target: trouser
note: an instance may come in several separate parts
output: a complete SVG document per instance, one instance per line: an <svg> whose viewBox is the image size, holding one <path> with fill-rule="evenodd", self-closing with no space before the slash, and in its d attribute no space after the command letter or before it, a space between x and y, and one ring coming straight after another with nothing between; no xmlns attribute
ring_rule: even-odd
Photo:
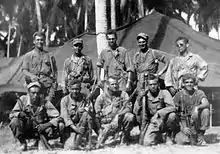
<svg viewBox="0 0 220 154"><path fill-rule="evenodd" d="M173 112L170 112L165 119L163 119L159 116L158 115L160 114L155 114L151 119L151 120L148 126L146 126L147 128L144 137L143 143L145 146L154 145L163 142L163 138L162 134L165 133L169 133L173 132L173 133L177 132L179 128L177 115Z"/></svg>
<svg viewBox="0 0 220 154"><path fill-rule="evenodd" d="M33 123L26 123L26 121L22 119L18 118L13 118L10 123L9 126L10 127L13 134L15 138L16 138L22 143L24 143L26 139L39 139L39 134L35 128L34 127ZM46 139L50 139L59 137L60 136L60 132L62 132L62 128L64 124L63 123L59 123L58 127L53 126L46 129L40 134L42 134L44 135Z"/></svg>
<svg viewBox="0 0 220 154"><path fill-rule="evenodd" d="M123 138L125 138L125 140L129 138L130 136L130 132L133 128L134 124L134 115L131 113L125 113L124 115L120 115L120 116L117 115L110 123L104 124L101 125L103 129L103 134L100 134L105 136L102 138L106 138L101 142L104 142L107 137L110 136L114 136L114 134L120 131L122 131Z"/></svg>
<svg viewBox="0 0 220 154"><path fill-rule="evenodd" d="M88 131L92 131L88 129L94 129L95 125L95 117L93 115L89 115L88 112L83 112L82 115L81 115L74 119L73 123L78 127L80 127L84 129L83 135L75 133L73 129L69 126L64 129L64 132L62 137L62 141L64 144L64 149L77 149L79 144L80 144L81 137L85 135ZM87 135L86 137L88 137Z"/></svg>
<svg viewBox="0 0 220 154"><path fill-rule="evenodd" d="M197 118L191 119L191 123L192 125L191 129L193 129L192 132L196 132L195 136L196 138L198 134L201 133L204 135L205 131L209 128L209 117L210 113L208 108L206 108L198 112L198 114ZM182 131L180 131L180 133L179 131L177 135L176 133L176 137L175 140L177 144L194 144L192 138L189 134L186 134Z"/></svg>

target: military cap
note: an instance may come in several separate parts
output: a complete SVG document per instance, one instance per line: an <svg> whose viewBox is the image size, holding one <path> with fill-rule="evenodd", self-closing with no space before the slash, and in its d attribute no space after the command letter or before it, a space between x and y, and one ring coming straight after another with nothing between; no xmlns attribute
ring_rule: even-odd
<svg viewBox="0 0 220 154"><path fill-rule="evenodd" d="M145 33L142 32L137 35L137 40L141 38L146 39L144 40L148 40L149 36Z"/></svg>
<svg viewBox="0 0 220 154"><path fill-rule="evenodd" d="M33 38L35 38L35 36L40 36L45 37L45 34L43 32L37 31L33 34Z"/></svg>
<svg viewBox="0 0 220 154"><path fill-rule="evenodd" d="M83 40L80 38L77 38L73 39L72 43L73 45L78 44L83 44Z"/></svg>
<svg viewBox="0 0 220 154"><path fill-rule="evenodd" d="M27 85L28 90L29 89L32 87L37 87L41 88L41 84L39 82L35 81L30 83Z"/></svg>

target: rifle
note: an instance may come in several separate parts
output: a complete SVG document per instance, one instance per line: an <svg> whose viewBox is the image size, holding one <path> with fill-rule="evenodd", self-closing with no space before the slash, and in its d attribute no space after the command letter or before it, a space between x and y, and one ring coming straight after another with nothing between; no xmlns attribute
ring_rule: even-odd
<svg viewBox="0 0 220 154"><path fill-rule="evenodd" d="M142 112L141 127L141 131L139 140L139 144L143 145L144 136L149 124L146 124L146 118L145 120L146 114L146 96L143 96L142 101ZM144 75L143 79L144 78L143 82L142 89L144 89L145 92L146 88L146 76L148 76L144 74Z"/></svg>
<svg viewBox="0 0 220 154"><path fill-rule="evenodd" d="M110 131L108 131L112 128L111 125L112 127L111 123L115 121L118 121L119 117L127 112L123 112L127 105L131 100L136 93L137 92L137 88L136 88L125 103L124 104L121 109L120 109L114 114L112 119L108 126L104 128L104 130L99 134L98 139L96 146L96 149L100 148L101 144L106 140L108 136ZM126 101L124 100L120 101L118 102L121 102Z"/></svg>

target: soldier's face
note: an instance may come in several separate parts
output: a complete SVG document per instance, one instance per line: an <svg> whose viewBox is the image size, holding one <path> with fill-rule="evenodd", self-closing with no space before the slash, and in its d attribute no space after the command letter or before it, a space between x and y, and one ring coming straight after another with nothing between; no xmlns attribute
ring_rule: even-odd
<svg viewBox="0 0 220 154"><path fill-rule="evenodd" d="M79 96L81 89L81 85L79 84L76 84L72 85L69 89L70 92L72 97L75 98Z"/></svg>
<svg viewBox="0 0 220 154"><path fill-rule="evenodd" d="M178 47L178 52L180 53L184 53L187 49L189 45L187 42L186 44L184 40L178 40L176 43L177 49Z"/></svg>
<svg viewBox="0 0 220 154"><path fill-rule="evenodd" d="M119 85L117 80L113 79L110 78L108 81L109 82L108 87L108 89L112 91L113 92L117 92L119 89Z"/></svg>
<svg viewBox="0 0 220 154"><path fill-rule="evenodd" d="M158 80L156 79L154 80L148 80L148 84L149 90L151 93L156 93L158 91L159 87Z"/></svg>
<svg viewBox="0 0 220 154"><path fill-rule="evenodd" d="M188 79L183 82L183 86L186 91L190 91L194 90L194 86L195 84L193 79Z"/></svg>
<svg viewBox="0 0 220 154"><path fill-rule="evenodd" d="M82 54L81 53L81 49L82 51L83 45L80 43L75 44L73 46L73 50L76 55Z"/></svg>
<svg viewBox="0 0 220 154"><path fill-rule="evenodd" d="M34 39L34 43L35 47L41 50L43 49L44 40L43 36L38 36L36 35Z"/></svg>
<svg viewBox="0 0 220 154"><path fill-rule="evenodd" d="M110 34L108 35L107 36L108 44L110 47L114 47L116 44L117 39L115 35L114 34Z"/></svg>
<svg viewBox="0 0 220 154"><path fill-rule="evenodd" d="M147 49L147 41L145 39L141 38L139 38L137 42L138 45L141 50L145 49L146 47Z"/></svg>
<svg viewBox="0 0 220 154"><path fill-rule="evenodd" d="M37 101L40 97L40 88L38 87L31 87L29 90L29 95L32 103L36 103Z"/></svg>

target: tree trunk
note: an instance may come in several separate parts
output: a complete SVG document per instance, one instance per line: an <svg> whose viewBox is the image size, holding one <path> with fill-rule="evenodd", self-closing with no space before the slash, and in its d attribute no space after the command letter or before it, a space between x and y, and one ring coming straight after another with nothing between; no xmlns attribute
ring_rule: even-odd
<svg viewBox="0 0 220 154"><path fill-rule="evenodd" d="M38 23L38 31L42 31L42 23L41 12L39 2L39 0L35 0L35 4L36 12Z"/></svg>
<svg viewBox="0 0 220 154"><path fill-rule="evenodd" d="M103 49L107 47L107 41L105 35L105 34L107 31L107 24L106 7L106 0L95 0L95 7L96 19L95 17L96 21L96 26L97 42L97 49L98 55L100 54Z"/></svg>
<svg viewBox="0 0 220 154"><path fill-rule="evenodd" d="M111 0L111 29L116 29L116 0Z"/></svg>
<svg viewBox="0 0 220 154"><path fill-rule="evenodd" d="M107 31L107 18L106 13L107 15L106 10L106 0L95 0L95 13L96 27L96 31L97 37L96 36L97 47L97 51L99 56L101 52L101 51L107 47L107 40L105 35ZM102 79L104 79L104 70L102 69L100 77Z"/></svg>
<svg viewBox="0 0 220 154"><path fill-rule="evenodd" d="M49 33L50 35L50 27L48 23L46 26L46 47L49 47L50 39L49 40L50 36Z"/></svg>
<svg viewBox="0 0 220 154"><path fill-rule="evenodd" d="M7 47L7 58L11 57L10 56L10 44L11 30L11 22L9 22L8 33Z"/></svg>
<svg viewBox="0 0 220 154"><path fill-rule="evenodd" d="M144 16L144 9L143 0L138 0L138 8L139 18L145 17Z"/></svg>
<svg viewBox="0 0 220 154"><path fill-rule="evenodd" d="M20 38L19 47L18 48L17 57L19 57L21 53L21 49L23 41L23 36L21 34Z"/></svg>
<svg viewBox="0 0 220 154"><path fill-rule="evenodd" d="M84 31L86 32L88 28L88 0L84 0L85 13L84 16Z"/></svg>

